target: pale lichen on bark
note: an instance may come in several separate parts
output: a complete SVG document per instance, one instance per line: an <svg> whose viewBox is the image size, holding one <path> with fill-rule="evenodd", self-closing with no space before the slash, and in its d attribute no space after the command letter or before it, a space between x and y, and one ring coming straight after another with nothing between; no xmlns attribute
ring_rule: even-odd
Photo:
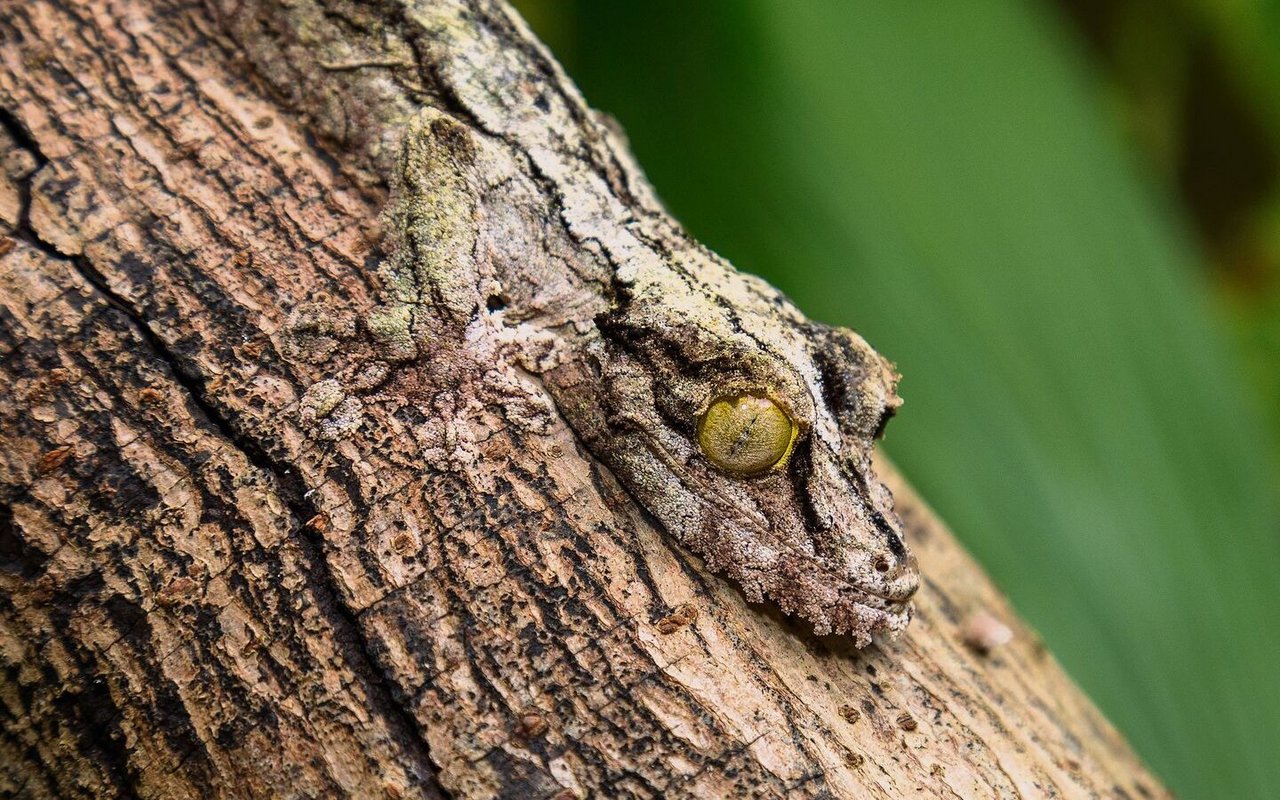
<svg viewBox="0 0 1280 800"><path fill-rule="evenodd" d="M664 328L685 330L681 346L706 349L751 330L776 344L747 374L795 402L846 363L862 369L848 420L790 407L830 449L848 432L865 447L892 402L890 374L857 337L810 325L763 284L738 275L685 236L665 214L614 129L600 122L512 11L499 2L211 0L207 3L36 0L0 13L0 103L9 116L0 210L10 235L0 261L0 343L8 394L0 400L1 663L0 788L33 796L432 796L441 788L453 797L1162 795L1161 789L900 478L888 478L924 576L912 627L898 641L856 650L850 638L817 636L709 572L661 526L689 499L665 502L625 461L628 453L675 451L700 402L669 360L699 353L615 350ZM617 427L635 398L600 394L647 382L664 417ZM981 612L1007 623L1013 638L979 654L964 621ZM711 292L678 288L686 273ZM693 449L671 461L695 469Z"/></svg>

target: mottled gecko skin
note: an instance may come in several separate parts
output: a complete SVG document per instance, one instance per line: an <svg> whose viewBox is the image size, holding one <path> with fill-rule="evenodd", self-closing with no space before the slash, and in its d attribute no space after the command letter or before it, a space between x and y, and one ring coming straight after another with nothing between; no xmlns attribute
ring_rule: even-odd
<svg viewBox="0 0 1280 800"><path fill-rule="evenodd" d="M863 646L875 632L901 633L909 621L919 576L888 492L871 470L872 443L899 405L894 368L853 332L808 322L775 288L710 258L693 269L674 260L661 269L619 269L613 308L596 318L596 330L582 345L598 376L591 409L578 402L560 402L560 408L591 449L674 537L705 558L710 568L737 581L752 602L769 597L785 611L808 619L818 633L849 633ZM696 424L713 400L740 392L763 394L781 406L800 430L786 463L754 477L728 474L706 458L697 441Z"/></svg>
<svg viewBox="0 0 1280 800"><path fill-rule="evenodd" d="M694 243L660 214L634 210L584 213L572 197L560 198L562 228L531 233L520 226L548 214L522 213L512 199L525 176L490 173L485 150L502 145L438 114L416 121L406 136L389 219L395 254L388 275L394 301L373 315L370 330L400 318L406 325L387 345L411 358L417 341L448 339L447 327L456 326L459 338L474 342L476 326L504 326L506 339L529 352L521 361L541 382L584 445L674 538L704 558L709 568L737 582L751 601L771 600L787 613L806 618L818 634L847 633L862 647L877 633L899 634L909 623L919 576L889 494L872 471L872 444L899 405L894 368L855 333L810 322L779 292ZM711 462L698 444L698 423L714 400L739 392L768 398L784 411L797 431L784 461L760 474L736 475ZM599 271L564 273L563 282L538 288L522 285L518 260L509 253L513 236L529 239L528 258L547 258L559 238L572 242ZM592 214L632 213L637 221L607 242L592 238ZM497 286L505 298L502 312L487 313L484 300ZM416 311L428 305L447 316L421 321ZM456 220L470 218L480 232L459 229Z"/></svg>

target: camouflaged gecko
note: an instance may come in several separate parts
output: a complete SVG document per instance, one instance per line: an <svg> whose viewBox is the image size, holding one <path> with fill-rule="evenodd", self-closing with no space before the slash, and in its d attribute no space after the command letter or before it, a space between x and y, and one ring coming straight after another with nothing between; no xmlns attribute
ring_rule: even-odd
<svg viewBox="0 0 1280 800"><path fill-rule="evenodd" d="M392 328L386 347L409 359L429 340L441 360L440 341L476 342L495 336L540 381L583 444L675 539L704 558L708 568L737 582L751 601L769 600L812 623L816 633L850 633L861 647L876 633L900 633L909 622L919 577L888 492L872 472L872 444L899 405L893 367L854 332L810 322L778 290L726 263L688 238L651 198L638 175L583 171L552 149L530 148L530 165L521 169L509 143L437 112L422 112L406 133L388 221L394 241L387 276L395 300L371 316L370 330Z"/></svg>

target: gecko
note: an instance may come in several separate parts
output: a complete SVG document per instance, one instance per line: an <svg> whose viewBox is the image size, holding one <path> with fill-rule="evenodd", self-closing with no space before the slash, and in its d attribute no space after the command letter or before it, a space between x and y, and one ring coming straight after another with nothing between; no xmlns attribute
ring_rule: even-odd
<svg viewBox="0 0 1280 800"><path fill-rule="evenodd" d="M475 343L490 334L525 352L520 358L590 455L604 466L671 538L703 559L708 569L734 582L750 602L772 602L785 613L807 620L816 634L847 634L862 648L877 634L898 635L909 625L920 575L889 493L872 468L873 445L900 404L895 367L853 331L812 321L766 281L737 270L679 230L665 214L623 205L594 206L595 198L617 196L600 175L578 174L574 180L597 191L548 197L544 184L559 178L552 155L524 166L510 143L438 111L425 111L407 125L386 218L392 255L384 265L389 298L365 323L391 363L432 355L447 370L442 341Z"/></svg>

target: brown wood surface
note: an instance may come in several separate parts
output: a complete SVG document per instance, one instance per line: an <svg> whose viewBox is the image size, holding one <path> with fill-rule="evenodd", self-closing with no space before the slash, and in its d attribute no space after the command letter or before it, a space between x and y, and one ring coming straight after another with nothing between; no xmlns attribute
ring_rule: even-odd
<svg viewBox="0 0 1280 800"><path fill-rule="evenodd" d="M624 206L657 208L616 132L595 117L515 15L499 2L287 0L0 0L0 641L0 795L28 797L1150 797L1167 795L902 479L889 478L925 577L916 618L902 639L858 651L843 637L821 637L743 596L674 544L579 446L536 382L516 364L476 359L472 373L443 375L429 354L399 367L370 394L345 401L356 425L339 434L317 422L316 385L356 374L371 348L366 318L380 291L381 213L405 119L430 107L510 152L512 173L538 191L523 208L549 226L566 197L591 180ZM591 248L569 229L561 258L570 263Z"/></svg>

